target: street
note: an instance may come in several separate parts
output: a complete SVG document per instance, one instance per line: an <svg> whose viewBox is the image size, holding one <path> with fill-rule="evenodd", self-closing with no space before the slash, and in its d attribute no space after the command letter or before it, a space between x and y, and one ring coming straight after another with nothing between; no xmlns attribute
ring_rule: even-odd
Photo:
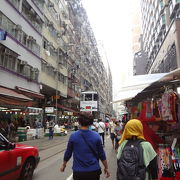
<svg viewBox="0 0 180 180"><path fill-rule="evenodd" d="M63 180L72 180L72 157L71 159L68 163L64 173L60 173L60 166L63 160L63 157L69 135L67 136L60 137L56 137L51 141L50 141L46 138L42 140L36 140L29 142L23 142L30 145L35 145L39 147L41 160L37 168L34 173L33 180L54 180L58 179ZM111 142L109 135L108 134L105 138L105 149L107 157L109 168L111 174L110 178L107 179L111 180L115 180L116 178L116 154L114 150L112 149ZM103 172L102 171L101 180L105 180L106 179ZM42 141L39 144L38 141ZM103 166L102 169L103 171Z"/></svg>

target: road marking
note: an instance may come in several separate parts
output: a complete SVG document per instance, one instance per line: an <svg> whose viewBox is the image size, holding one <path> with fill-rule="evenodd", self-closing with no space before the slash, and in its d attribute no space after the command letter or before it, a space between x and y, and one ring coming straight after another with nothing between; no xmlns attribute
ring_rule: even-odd
<svg viewBox="0 0 180 180"><path fill-rule="evenodd" d="M73 173L66 179L67 180L72 180L73 174Z"/></svg>

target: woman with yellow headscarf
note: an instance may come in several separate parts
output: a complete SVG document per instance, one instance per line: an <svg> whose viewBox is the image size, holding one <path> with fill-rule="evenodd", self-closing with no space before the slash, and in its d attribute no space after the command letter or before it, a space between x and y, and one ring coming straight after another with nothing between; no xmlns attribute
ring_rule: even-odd
<svg viewBox="0 0 180 180"><path fill-rule="evenodd" d="M151 179L156 180L158 179L157 164L157 155L152 146L149 142L145 141L144 135L143 132L143 126L140 120L134 119L130 120L129 120L125 126L122 136L121 140L119 142L120 145L117 152L118 165L117 174L117 180L134 180L134 177L134 176L138 176L135 179L138 180L147 180ZM127 160L128 161L126 157L129 155L128 152L124 152L128 149L127 147L129 146L129 149L134 148L137 144L137 155L139 159L138 160L142 159L142 163L144 167L145 175L144 179L143 177L139 175L135 175L132 177L130 172L129 171L131 167L129 167L129 169L127 164L130 163L125 161ZM134 158L129 157L130 161ZM140 157L142 153L142 158L140 158ZM130 164L132 163L131 161Z"/></svg>

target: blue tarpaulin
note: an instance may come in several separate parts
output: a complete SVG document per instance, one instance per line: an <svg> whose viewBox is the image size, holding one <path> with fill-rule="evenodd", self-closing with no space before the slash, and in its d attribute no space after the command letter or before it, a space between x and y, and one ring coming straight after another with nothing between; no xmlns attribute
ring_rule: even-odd
<svg viewBox="0 0 180 180"><path fill-rule="evenodd" d="M6 40L7 32L3 30L0 30L0 40Z"/></svg>

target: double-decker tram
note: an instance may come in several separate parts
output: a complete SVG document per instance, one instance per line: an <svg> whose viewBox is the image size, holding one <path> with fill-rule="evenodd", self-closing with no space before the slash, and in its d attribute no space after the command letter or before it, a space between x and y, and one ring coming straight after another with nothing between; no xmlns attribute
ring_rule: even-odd
<svg viewBox="0 0 180 180"><path fill-rule="evenodd" d="M89 112L98 112L98 93L94 91L83 91L85 92L81 92L80 108L80 111Z"/></svg>

